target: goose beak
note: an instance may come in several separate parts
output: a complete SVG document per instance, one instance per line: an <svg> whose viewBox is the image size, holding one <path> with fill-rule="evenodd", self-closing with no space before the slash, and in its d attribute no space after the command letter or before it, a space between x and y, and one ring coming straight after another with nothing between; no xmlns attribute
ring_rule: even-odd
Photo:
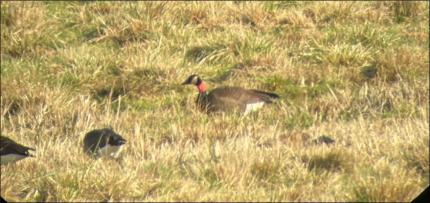
<svg viewBox="0 0 430 203"><path fill-rule="evenodd" d="M183 82L182 81L181 85L185 85L189 84L187 80Z"/></svg>
<svg viewBox="0 0 430 203"><path fill-rule="evenodd" d="M31 153L28 152L25 154L29 157L35 157L35 155Z"/></svg>
<svg viewBox="0 0 430 203"><path fill-rule="evenodd" d="M121 145L125 144L126 142L126 140L120 140L119 143Z"/></svg>

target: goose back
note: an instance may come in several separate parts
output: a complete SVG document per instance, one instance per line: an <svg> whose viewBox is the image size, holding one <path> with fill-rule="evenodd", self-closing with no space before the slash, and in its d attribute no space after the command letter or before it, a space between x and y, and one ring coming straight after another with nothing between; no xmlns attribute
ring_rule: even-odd
<svg viewBox="0 0 430 203"><path fill-rule="evenodd" d="M219 87L215 89L208 93L199 93L197 100L198 105L205 110L209 112L222 111L246 111L250 104L256 104L260 107L265 103L270 103L279 98L279 96L275 94L257 90L250 89L246 89L239 87Z"/></svg>

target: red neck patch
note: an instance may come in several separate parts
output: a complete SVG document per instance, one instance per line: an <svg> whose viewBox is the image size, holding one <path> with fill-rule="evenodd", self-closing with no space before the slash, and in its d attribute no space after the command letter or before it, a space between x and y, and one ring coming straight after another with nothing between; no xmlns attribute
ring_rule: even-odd
<svg viewBox="0 0 430 203"><path fill-rule="evenodd" d="M199 91L199 93L203 93L206 92L207 88L206 90L206 85L203 81L198 85L197 86L197 87Z"/></svg>

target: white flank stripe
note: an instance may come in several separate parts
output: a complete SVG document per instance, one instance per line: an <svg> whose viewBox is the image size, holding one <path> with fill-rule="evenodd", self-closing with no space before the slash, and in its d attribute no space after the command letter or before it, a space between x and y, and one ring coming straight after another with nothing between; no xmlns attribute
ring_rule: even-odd
<svg viewBox="0 0 430 203"><path fill-rule="evenodd" d="M244 115L246 115L251 112L254 111L255 111L261 108L265 103L266 102L258 102L254 103L250 103L246 105L246 107Z"/></svg>
<svg viewBox="0 0 430 203"><path fill-rule="evenodd" d="M7 155L3 155L0 157L1 161L1 165L2 165L18 161L19 160L26 158L27 156L15 154L9 154Z"/></svg>
<svg viewBox="0 0 430 203"><path fill-rule="evenodd" d="M99 150L98 155L101 156L109 157L118 158L119 155L122 150L122 146L112 146L108 144L109 145L107 145Z"/></svg>

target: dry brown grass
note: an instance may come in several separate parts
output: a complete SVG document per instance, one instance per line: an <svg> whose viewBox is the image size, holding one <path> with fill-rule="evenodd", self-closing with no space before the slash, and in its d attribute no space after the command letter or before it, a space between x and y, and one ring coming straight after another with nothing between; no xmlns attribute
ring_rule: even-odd
<svg viewBox="0 0 430 203"><path fill-rule="evenodd" d="M37 149L36 156L1 168L1 195L9 201L295 201L411 201L429 182L429 95L428 2L399 3L391 2L130 2L123 3L107 2L49 3L45 2L1 2L1 134ZM280 102L248 116L226 115L207 116L195 109L195 89L178 85L191 73L199 73L208 83L210 88L222 85L235 85L278 92L282 98ZM92 160L83 153L81 143L86 131L109 126L129 140L119 160ZM331 145L313 144L312 139L326 134L336 141Z"/></svg>

